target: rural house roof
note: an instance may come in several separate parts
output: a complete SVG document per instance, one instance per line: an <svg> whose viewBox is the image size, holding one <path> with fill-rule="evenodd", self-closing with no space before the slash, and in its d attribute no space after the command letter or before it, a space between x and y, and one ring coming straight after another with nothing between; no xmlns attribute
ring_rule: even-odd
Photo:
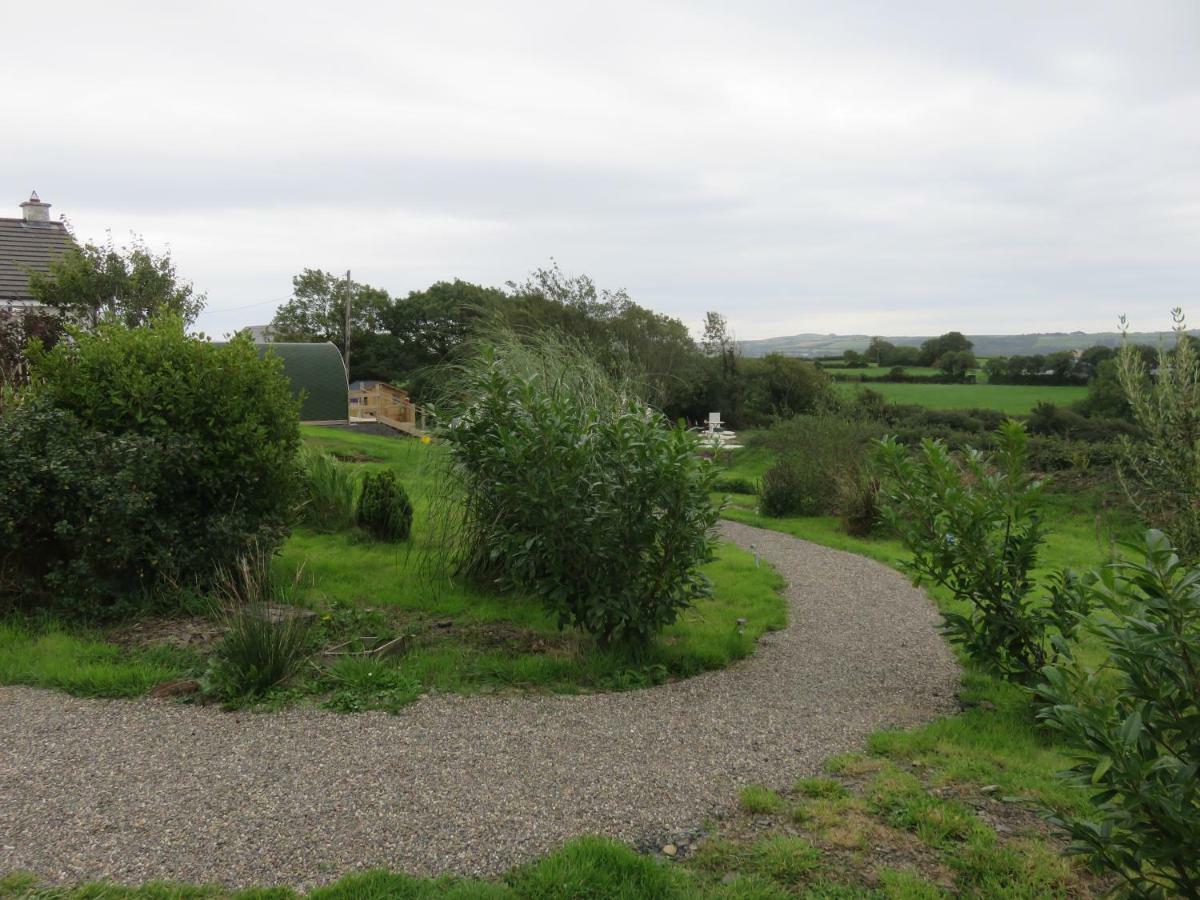
<svg viewBox="0 0 1200 900"><path fill-rule="evenodd" d="M49 220L50 204L42 202L35 191L28 200L21 204L22 218L0 218L0 305L15 304L23 305L35 302L29 291L29 270L47 272L52 261L74 245L74 241L63 223Z"/></svg>

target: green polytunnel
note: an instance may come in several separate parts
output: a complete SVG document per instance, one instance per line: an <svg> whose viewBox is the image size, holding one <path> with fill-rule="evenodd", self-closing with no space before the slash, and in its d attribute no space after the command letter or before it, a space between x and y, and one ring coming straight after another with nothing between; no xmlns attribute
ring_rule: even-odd
<svg viewBox="0 0 1200 900"><path fill-rule="evenodd" d="M306 422L347 422L349 418L348 385L342 354L332 342L315 343L266 342L255 344L260 354L273 353L283 359L283 370L290 383L293 394L301 396L301 421Z"/></svg>

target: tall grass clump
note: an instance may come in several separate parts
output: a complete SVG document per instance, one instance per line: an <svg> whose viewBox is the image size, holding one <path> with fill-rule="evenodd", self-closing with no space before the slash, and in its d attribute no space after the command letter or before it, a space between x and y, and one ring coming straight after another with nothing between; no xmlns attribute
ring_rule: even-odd
<svg viewBox="0 0 1200 900"><path fill-rule="evenodd" d="M211 691L229 700L255 699L289 680L299 672L308 657L311 641L311 632L308 622L301 618L281 615L280 602L288 599L287 593L278 587L271 572L269 554L260 552L243 555L236 564L221 571L215 594L217 619L222 625L224 636L213 657L206 679Z"/></svg>
<svg viewBox="0 0 1200 900"><path fill-rule="evenodd" d="M711 532L719 513L708 497L716 472L711 463L699 457L694 437L645 406L626 385L612 378L576 346L552 335L524 339L502 331L474 359L458 368L454 392L439 411L439 433L449 451L445 486L454 493L459 516L448 530L451 561L459 572L503 590L536 594L564 627L580 627L605 643L644 643L694 600L710 595L710 586L698 568L712 556Z"/></svg>
<svg viewBox="0 0 1200 900"><path fill-rule="evenodd" d="M353 467L340 462L329 453L304 445L300 453L301 468L304 476L304 499L301 511L301 520L308 526L318 530L337 531L351 529L356 523L356 514L360 485L358 474Z"/></svg>

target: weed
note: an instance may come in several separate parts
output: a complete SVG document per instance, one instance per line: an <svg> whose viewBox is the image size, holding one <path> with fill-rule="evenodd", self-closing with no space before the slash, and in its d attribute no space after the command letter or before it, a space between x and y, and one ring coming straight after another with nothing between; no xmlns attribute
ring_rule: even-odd
<svg viewBox="0 0 1200 900"><path fill-rule="evenodd" d="M212 659L205 679L210 692L232 701L258 698L296 675L307 658L312 636L309 624L302 618L280 613L278 601L290 596L278 590L271 574L269 558L263 553L252 553L242 556L236 565L221 572L218 578L216 614L224 631L224 636Z"/></svg>
<svg viewBox="0 0 1200 900"><path fill-rule="evenodd" d="M783 798L776 792L760 785L751 785L742 789L739 795L739 804L743 810L750 813L769 814L775 814L784 810L785 806Z"/></svg>
<svg viewBox="0 0 1200 900"><path fill-rule="evenodd" d="M830 778L814 777L800 779L794 786L795 791L807 797L816 798L842 798L848 795L847 788L840 782Z"/></svg>
<svg viewBox="0 0 1200 900"><path fill-rule="evenodd" d="M420 695L422 689L419 681L403 674L390 661L371 658L350 656L340 660L327 672L323 680L333 690L323 705L340 712L355 712L367 709L381 709L393 712L413 701Z"/></svg>
<svg viewBox="0 0 1200 900"><path fill-rule="evenodd" d="M809 842L797 837L781 836L773 836L761 840L755 844L753 851L753 864L758 871L775 881L790 885L797 883L819 866L821 852Z"/></svg>

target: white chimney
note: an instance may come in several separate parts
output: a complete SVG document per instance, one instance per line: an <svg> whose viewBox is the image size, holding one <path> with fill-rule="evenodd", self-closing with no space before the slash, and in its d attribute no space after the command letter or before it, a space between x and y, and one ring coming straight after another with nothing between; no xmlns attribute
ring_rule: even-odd
<svg viewBox="0 0 1200 900"><path fill-rule="evenodd" d="M49 214L50 204L41 202L35 190L28 200L20 204L23 214L24 221L29 222L49 222Z"/></svg>

